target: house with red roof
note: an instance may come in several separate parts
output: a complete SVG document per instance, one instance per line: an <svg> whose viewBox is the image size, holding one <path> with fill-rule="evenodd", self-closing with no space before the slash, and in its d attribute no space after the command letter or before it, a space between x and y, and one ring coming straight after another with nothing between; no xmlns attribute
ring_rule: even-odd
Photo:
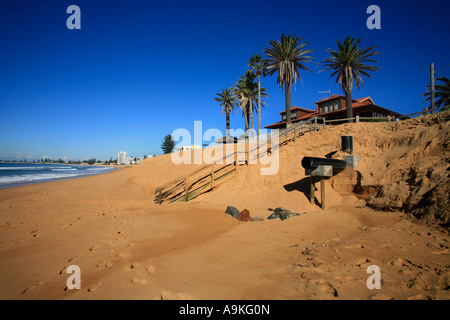
<svg viewBox="0 0 450 320"><path fill-rule="evenodd" d="M303 121L315 116L325 117L328 120L346 119L346 100L344 95L334 95L334 94L327 98L316 102L316 106L315 110L306 109L295 106L291 108L291 122L294 124L299 121ZM375 103L370 97L361 98L361 99L352 100L353 116L358 116L361 118L377 118L398 117L403 116L396 112L377 105ZM282 120L264 127L268 129L280 129L286 127L286 113L285 110L280 112Z"/></svg>

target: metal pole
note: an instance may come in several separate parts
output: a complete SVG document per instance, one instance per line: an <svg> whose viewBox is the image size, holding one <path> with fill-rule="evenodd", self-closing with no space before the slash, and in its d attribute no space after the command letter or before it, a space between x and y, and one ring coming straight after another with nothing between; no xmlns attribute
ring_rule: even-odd
<svg viewBox="0 0 450 320"><path fill-rule="evenodd" d="M431 113L434 114L435 110L435 83L434 74L435 76L434 67L434 62L430 63L430 91L431 103L430 110L431 108Z"/></svg>

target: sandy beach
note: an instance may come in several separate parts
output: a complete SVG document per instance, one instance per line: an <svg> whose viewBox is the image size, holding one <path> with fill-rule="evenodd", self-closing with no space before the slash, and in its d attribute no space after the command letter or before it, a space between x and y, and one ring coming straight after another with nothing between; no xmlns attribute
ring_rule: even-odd
<svg viewBox="0 0 450 320"><path fill-rule="evenodd" d="M449 112L443 115L394 123L365 123L338 126L308 134L280 149L280 167L277 176L260 176L260 164L246 167L230 181L191 201L159 205L154 203L154 189L160 185L193 170L196 165L173 165L168 155L147 159L139 166L124 168L106 174L0 190L0 299L225 299L270 299L449 299L449 271L448 200ZM354 134L355 153L363 157L357 168L358 174L344 173L327 181L327 205L325 209L311 205L302 185L305 174L299 163L303 156L323 156L334 152L333 157L340 158L340 134ZM272 213L267 208L283 207L301 214L284 221L279 219L248 222L239 221L224 212L228 205L249 210L251 216L266 218ZM67 269L69 265L79 265L81 272L81 289L66 289ZM381 271L381 289L367 289L368 265L378 265Z"/></svg>

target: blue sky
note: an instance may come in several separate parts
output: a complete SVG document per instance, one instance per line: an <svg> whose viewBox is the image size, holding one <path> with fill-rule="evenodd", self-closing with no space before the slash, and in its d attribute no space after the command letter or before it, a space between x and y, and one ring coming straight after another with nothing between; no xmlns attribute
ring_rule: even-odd
<svg viewBox="0 0 450 320"><path fill-rule="evenodd" d="M449 1L368 1L362 0L280 1L158 1L116 0L112 1L58 0L0 0L0 159L15 159L49 157L75 160L94 157L101 159L116 158L119 151L123 150L135 157L162 153L160 146L164 136L179 128L193 130L194 121L203 121L203 130L217 128L225 132L225 117L214 98L217 92L233 85L248 68L248 59L255 53L261 54L270 39L279 39L281 33L298 35L308 42L316 63L328 56L324 49L336 47L336 40L343 41L347 36L362 37L361 46L376 46L381 53L377 57L381 70L368 79L360 92L353 91L353 98L371 96L378 105L406 114L419 111L425 106L422 95L429 83L429 63L434 62L437 70L450 64L450 28L447 17L450 6ZM321 90L340 95L340 89L328 72L317 73L321 67L309 64L314 73L302 73L303 85L299 81L292 91L292 105L313 109L314 102L325 97ZM276 76L262 79L262 86L268 89L267 105L262 114L262 126L280 121L279 112L284 109L284 91L276 86ZM373 3L381 8L381 30L370 30L366 27L367 7ZM81 30L68 30L66 8L73 3L81 8ZM231 117L231 128L244 128L244 122L241 111L235 111ZM435 75L450 77L450 67Z"/></svg>

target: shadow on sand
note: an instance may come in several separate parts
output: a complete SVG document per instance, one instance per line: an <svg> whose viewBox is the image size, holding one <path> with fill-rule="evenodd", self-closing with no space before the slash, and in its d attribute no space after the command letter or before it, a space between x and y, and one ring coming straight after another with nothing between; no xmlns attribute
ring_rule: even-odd
<svg viewBox="0 0 450 320"><path fill-rule="evenodd" d="M311 193L310 189L311 183L311 177L306 177L302 179L292 183L287 184L283 186L285 190L289 192L293 192L297 191L303 193L306 198L307 198L309 202L311 198ZM314 201L316 205L320 206L320 204L316 196ZM317 191L317 187L315 190Z"/></svg>

